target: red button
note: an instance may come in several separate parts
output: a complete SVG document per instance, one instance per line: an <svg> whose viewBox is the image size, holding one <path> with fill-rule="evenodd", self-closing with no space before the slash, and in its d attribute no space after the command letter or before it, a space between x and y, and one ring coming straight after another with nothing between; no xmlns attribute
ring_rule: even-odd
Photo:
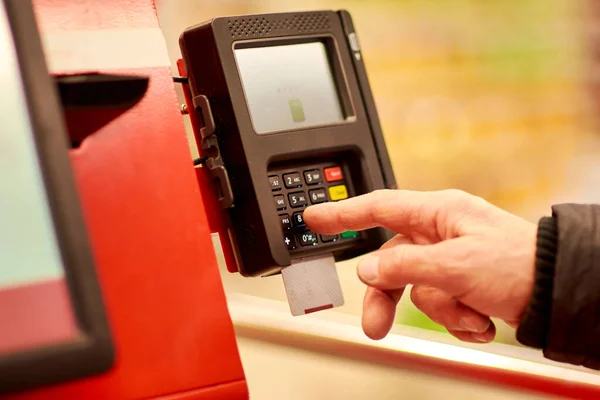
<svg viewBox="0 0 600 400"><path fill-rule="evenodd" d="M324 169L325 179L326 177L327 182L331 182L343 180L343 176L341 168L338 166L334 167Z"/></svg>

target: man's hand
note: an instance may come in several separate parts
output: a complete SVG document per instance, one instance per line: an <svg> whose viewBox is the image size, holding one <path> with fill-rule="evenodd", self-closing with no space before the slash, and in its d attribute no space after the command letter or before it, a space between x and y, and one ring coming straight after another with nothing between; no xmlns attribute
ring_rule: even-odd
<svg viewBox="0 0 600 400"><path fill-rule="evenodd" d="M365 257L358 266L358 276L368 287L365 295L362 322L365 333L372 339L380 339L386 336L393 323L396 307L406 285L412 284L411 298L414 304L434 321L446 327L451 334L466 342L491 342L495 336L495 328L489 317L500 318L515 328L520 322L533 289L536 240L536 225L500 209L482 199L457 190L434 192L420 192L383 190L335 203L327 203L309 207L303 215L311 230L325 234L334 234L349 230L361 230L377 227L384 227L399 233L379 250Z"/></svg>

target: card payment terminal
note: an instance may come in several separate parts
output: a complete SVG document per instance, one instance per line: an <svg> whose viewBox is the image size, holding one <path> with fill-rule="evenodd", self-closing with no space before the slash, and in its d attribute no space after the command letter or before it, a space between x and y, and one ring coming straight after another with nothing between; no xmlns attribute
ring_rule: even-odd
<svg viewBox="0 0 600 400"><path fill-rule="evenodd" d="M396 187L395 181L354 27L349 12L319 11L215 18L211 21L186 29L179 39L194 109L202 123L200 146L207 158L205 165L217 185L220 205L228 211L231 220L239 271L246 276L264 276L277 273L296 259L332 253L337 261L343 260L377 249L390 237L383 229L374 229L362 232L345 232L338 235L320 235L309 230L303 220L303 211L308 206L329 201L337 201L379 189Z"/></svg>

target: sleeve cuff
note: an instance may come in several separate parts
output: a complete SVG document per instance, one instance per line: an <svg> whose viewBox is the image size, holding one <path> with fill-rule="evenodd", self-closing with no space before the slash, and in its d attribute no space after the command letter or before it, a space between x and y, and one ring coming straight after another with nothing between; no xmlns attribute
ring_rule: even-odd
<svg viewBox="0 0 600 400"><path fill-rule="evenodd" d="M519 342L526 346L541 349L546 348L547 338L547 334L549 329L552 309L552 303L553 285L555 266L558 243L557 238L557 226L555 218L551 217L545 217L540 220L538 227L535 273L535 279L533 293L522 320L517 330L516 337Z"/></svg>

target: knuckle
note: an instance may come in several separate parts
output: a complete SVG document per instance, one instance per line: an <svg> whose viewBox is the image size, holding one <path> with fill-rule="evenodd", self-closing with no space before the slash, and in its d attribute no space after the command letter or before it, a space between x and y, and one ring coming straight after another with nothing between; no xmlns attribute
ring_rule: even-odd
<svg viewBox="0 0 600 400"><path fill-rule="evenodd" d="M416 231L427 225L427 220L425 210L426 204L425 202L421 202L410 212L408 220L408 225L411 231Z"/></svg>
<svg viewBox="0 0 600 400"><path fill-rule="evenodd" d="M388 189L378 189L373 191L368 195L370 198L371 204L376 205L385 202L389 197L390 190Z"/></svg>
<svg viewBox="0 0 600 400"><path fill-rule="evenodd" d="M442 191L442 194L448 199L454 201L460 201L469 196L466 192L460 189L450 188L452 189L446 189Z"/></svg>
<svg viewBox="0 0 600 400"><path fill-rule="evenodd" d="M451 189L451 195L452 200L459 204L462 204L470 206L479 206L488 203L482 197L469 193L459 189Z"/></svg>
<svg viewBox="0 0 600 400"><path fill-rule="evenodd" d="M471 209L474 210L487 210L490 205L490 203L482 197L474 195L470 195L469 198L469 204L471 205Z"/></svg>
<svg viewBox="0 0 600 400"><path fill-rule="evenodd" d="M459 189L449 189L442 191L440 199L442 203L442 207L446 212L450 211L454 214L459 213L463 213L470 208L470 195L463 191Z"/></svg>
<svg viewBox="0 0 600 400"><path fill-rule="evenodd" d="M489 220L493 215L493 206L483 198L475 196L473 196L470 200L467 207L463 210L464 215L467 221L482 221Z"/></svg>
<svg viewBox="0 0 600 400"><path fill-rule="evenodd" d="M473 208L474 204L474 196L468 193L458 189L451 189L447 196L448 200L447 201L450 206L455 210L461 212L465 212Z"/></svg>
<svg viewBox="0 0 600 400"><path fill-rule="evenodd" d="M374 223L382 219L385 219L385 217L390 211L392 205L390 203L390 195L391 191L387 189L380 189L373 192L373 200L371 204L370 211L370 219L372 223Z"/></svg>
<svg viewBox="0 0 600 400"><path fill-rule="evenodd" d="M372 205L374 209L383 208L387 206L389 207L389 203L390 195L391 191L387 189L379 189L372 192Z"/></svg>
<svg viewBox="0 0 600 400"><path fill-rule="evenodd" d="M385 197L392 191L389 189L377 189L373 191L372 190L372 195L374 198Z"/></svg>
<svg viewBox="0 0 600 400"><path fill-rule="evenodd" d="M489 209L489 203L481 197L471 194L459 189L449 189L444 191L443 192L443 201L456 212L458 212L466 215L479 216L486 213Z"/></svg>

